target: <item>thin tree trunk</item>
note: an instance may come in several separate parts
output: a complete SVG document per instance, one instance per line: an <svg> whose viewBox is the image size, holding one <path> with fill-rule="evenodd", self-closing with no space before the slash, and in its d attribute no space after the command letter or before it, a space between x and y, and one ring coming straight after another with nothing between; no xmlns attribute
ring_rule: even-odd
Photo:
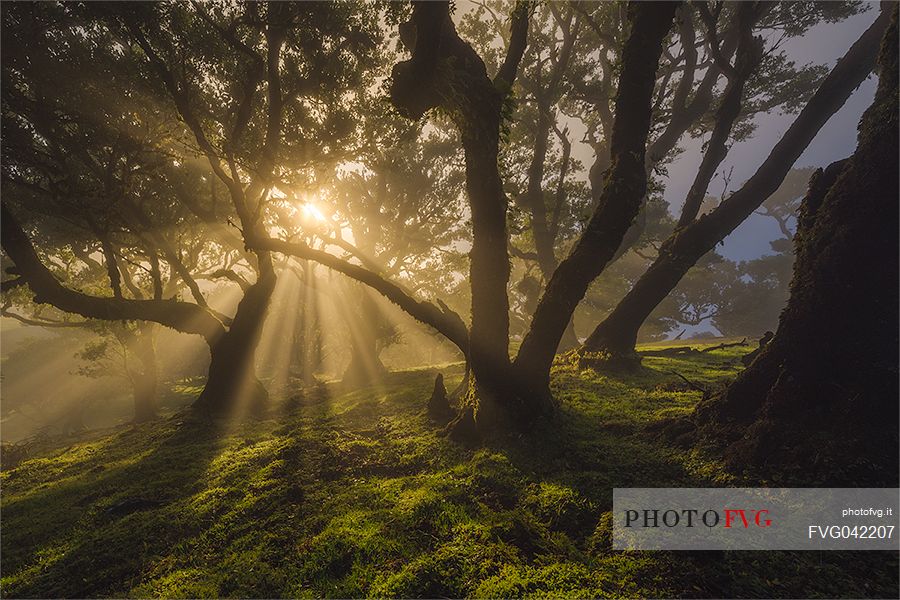
<svg viewBox="0 0 900 600"><path fill-rule="evenodd" d="M379 355L379 342L378 335L381 323L385 318L374 299L366 287L353 285L347 291L352 295L357 295L359 313L352 312L346 316L352 321L348 325L350 332L350 361L342 377L342 382L347 385L354 386L361 386L370 385L380 380L387 370L381 361ZM313 340L307 340L308 345Z"/></svg>
<svg viewBox="0 0 900 600"><path fill-rule="evenodd" d="M662 246L658 258L616 307L585 341L584 351L598 354L599 360L612 366L631 363L635 357L634 347L639 329L655 307L667 297L684 275L698 260L732 232L780 186L791 167L822 127L870 73L874 65L880 41L887 26L890 15L884 12L839 61L758 170L741 188L710 213L673 233ZM595 357L587 357L588 362L593 362Z"/></svg>
<svg viewBox="0 0 900 600"><path fill-rule="evenodd" d="M765 468L767 474L779 473L789 480L836 486L897 486L898 459L898 287L898 160L898 71L897 8L882 47L880 82L874 103L861 120L858 149L852 157L815 174L798 217L797 252L790 298L773 341L725 392L699 406L694 419L701 424L700 434L709 441L725 444L726 461L733 469Z"/></svg>
<svg viewBox="0 0 900 600"><path fill-rule="evenodd" d="M319 369L322 359L322 343L319 301L319 293L314 264L310 261L303 261L304 300L301 309L299 328L299 340L294 339L299 342L297 361L299 363L301 379L304 385L310 386L316 383L315 373Z"/></svg>
<svg viewBox="0 0 900 600"><path fill-rule="evenodd" d="M743 91L747 80L757 68L762 57L762 38L754 39L752 34L756 19L757 8L753 3L747 2L739 5L737 12L737 27L740 33L735 65L726 64L721 55L717 55L719 66L725 73L728 81L715 116L715 124L696 175L683 205L677 227L685 227L696 219L708 189L710 182L719 166L728 154L727 144L734 124L741 112ZM715 22L711 20L708 27L712 33L715 29Z"/></svg>
<svg viewBox="0 0 900 600"><path fill-rule="evenodd" d="M555 240L558 230L557 223L548 223L547 206L544 198L543 181L551 128L555 126L556 117L553 113L552 104L560 95L559 87L570 61L578 30L572 31L573 11L569 11L566 22L554 11L557 21L562 30L563 42L545 85L540 85L534 92L538 113L535 129L534 149L532 159L528 169L528 185L523 199L530 212L531 227L539 266L545 281L549 281L557 265L557 260L554 248ZM563 153L560 186L565 175L569 158L569 149Z"/></svg>
<svg viewBox="0 0 900 600"><path fill-rule="evenodd" d="M536 134L534 142L534 155L528 169L528 186L523 198L524 203L528 208L530 216L531 227L538 263L545 280L549 280L557 265L554 249L554 241L547 219L547 209L542 185L550 130L553 118L549 111L549 107L538 99L538 117L536 125Z"/></svg>

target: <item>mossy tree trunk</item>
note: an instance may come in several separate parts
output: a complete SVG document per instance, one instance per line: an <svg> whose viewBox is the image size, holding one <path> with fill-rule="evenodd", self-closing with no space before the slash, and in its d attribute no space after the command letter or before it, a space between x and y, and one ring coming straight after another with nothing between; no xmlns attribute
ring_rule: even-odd
<svg viewBox="0 0 900 600"><path fill-rule="evenodd" d="M726 391L699 406L695 415L701 437L724 444L726 459L733 468L754 467L800 482L814 481L829 485L897 485L898 453L898 259L898 159L897 8L883 43L880 58L880 81L875 100L861 121L857 151L849 160L836 163L814 175L800 212L796 239L796 259L790 297L774 339Z"/></svg>

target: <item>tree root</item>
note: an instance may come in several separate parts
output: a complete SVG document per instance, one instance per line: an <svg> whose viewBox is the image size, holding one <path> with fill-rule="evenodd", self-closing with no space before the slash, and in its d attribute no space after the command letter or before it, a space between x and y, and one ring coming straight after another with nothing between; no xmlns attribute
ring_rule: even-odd
<svg viewBox="0 0 900 600"><path fill-rule="evenodd" d="M474 409L471 407L466 407L451 421L445 426L441 433L454 442L470 447L478 445L481 441L481 436L478 430L474 415Z"/></svg>

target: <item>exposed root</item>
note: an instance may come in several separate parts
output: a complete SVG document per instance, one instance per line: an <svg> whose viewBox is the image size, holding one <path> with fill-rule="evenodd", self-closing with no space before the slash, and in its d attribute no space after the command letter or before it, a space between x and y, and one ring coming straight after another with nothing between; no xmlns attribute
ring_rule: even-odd
<svg viewBox="0 0 900 600"><path fill-rule="evenodd" d="M478 445L482 439L475 421L474 410L472 407L465 407L442 431L442 435L445 435L453 441L469 447Z"/></svg>

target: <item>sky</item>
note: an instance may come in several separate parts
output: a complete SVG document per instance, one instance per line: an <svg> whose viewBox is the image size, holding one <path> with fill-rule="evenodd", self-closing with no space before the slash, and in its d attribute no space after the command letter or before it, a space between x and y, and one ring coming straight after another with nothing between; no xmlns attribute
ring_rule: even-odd
<svg viewBox="0 0 900 600"><path fill-rule="evenodd" d="M794 166L799 167L822 167L852 154L856 146L857 127L858 121L873 99L878 79L872 74L855 92L839 112L832 116ZM878 2L872 2L872 9L839 23L818 25L801 37L786 41L782 48L799 64L812 63L833 66L875 19L878 13ZM729 190L733 191L752 175L793 121L793 115L769 114L757 119L757 128L750 140L734 145L718 172L726 173L733 168ZM773 219L753 214L728 237L718 251L731 260L748 260L770 252L769 241L782 237ZM700 152L701 140L681 140L686 151L676 159L668 169L669 177L666 187L665 198L675 210L679 208L691 184L701 158ZM723 180L718 176L710 185L709 194L717 196L722 194Z"/></svg>

